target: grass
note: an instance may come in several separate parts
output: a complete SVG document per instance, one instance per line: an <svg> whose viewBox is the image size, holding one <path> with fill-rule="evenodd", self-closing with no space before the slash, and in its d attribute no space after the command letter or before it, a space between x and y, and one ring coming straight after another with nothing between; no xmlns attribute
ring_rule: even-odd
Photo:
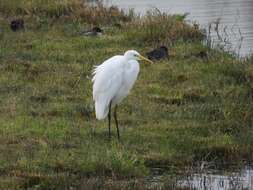
<svg viewBox="0 0 253 190"><path fill-rule="evenodd" d="M185 23L182 16L169 16L156 12L148 13L146 17L120 16L111 17L110 9L104 8L100 3L97 9L102 9L108 15L107 20L96 14L89 20L80 15L80 10L69 8L74 4L82 1L68 1L58 4L53 2L40 6L43 1L30 1L29 6L7 1L1 1L0 27L4 29L0 39L0 125L0 189L81 189L85 187L115 189L145 189L144 178L150 174L150 169L154 167L164 167L171 173L174 167L181 168L203 161L219 163L238 163L249 162L253 160L252 100L253 76L252 58L244 62L237 60L229 54L209 49L201 43L202 36L199 31ZM128 49L135 49L143 54L159 44L170 45L170 60L164 60L152 65L141 64L141 73L131 93L119 108L119 119L122 138L120 142L116 140L116 130L112 141L108 140L107 122L97 122L94 116L94 105L92 101L92 86L90 78L93 66L99 64L112 55L122 53ZM78 31L97 23L105 27L105 35L98 38L90 38L77 35ZM17 32L9 30L8 21L20 17L25 20L25 30ZM197 56L200 51L208 52L208 61ZM122 27L114 26L111 22L124 23ZM74 20L66 19L66 15L72 18L76 16ZM114 15L122 15L119 9ZM82 79L76 84L80 75ZM40 22L42 18L48 22ZM60 12L57 18L56 12ZM39 19L33 19L36 15Z"/></svg>
<svg viewBox="0 0 253 190"><path fill-rule="evenodd" d="M138 46L142 44L152 44L157 46L165 44L172 45L177 42L183 41L186 42L194 42L202 40L204 36L198 28L199 27L193 27L189 25L184 22L186 15L169 15L165 13L161 13L160 11L155 9L147 12L145 16L140 19L132 19L133 21L126 25L126 28L129 29L125 37L129 41Z"/></svg>

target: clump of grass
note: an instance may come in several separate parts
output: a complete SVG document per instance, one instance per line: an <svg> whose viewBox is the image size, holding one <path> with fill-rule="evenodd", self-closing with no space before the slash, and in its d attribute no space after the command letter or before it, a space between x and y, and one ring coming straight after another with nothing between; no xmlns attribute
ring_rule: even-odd
<svg viewBox="0 0 253 190"><path fill-rule="evenodd" d="M100 1L96 1L95 5L91 5L87 0L57 0L53 1L49 0L29 0L25 1L19 0L13 0L9 1L7 0L3 0L0 4L0 11L4 16L15 17L31 17L36 18L40 20L51 19L57 19L61 18L74 21L76 20L81 21L92 24L109 24L120 21L126 21L131 20L131 15L127 15L121 10L117 7L113 6L107 7Z"/></svg>
<svg viewBox="0 0 253 190"><path fill-rule="evenodd" d="M188 24L184 21L186 15L169 15L165 13L161 13L160 11L155 9L150 11L143 17L135 19L135 20L127 25L128 31L126 38L135 44L139 45L144 43L147 44L156 44L154 45L163 44L172 44L178 41L190 42L197 41L203 39L203 35L198 28L192 26Z"/></svg>

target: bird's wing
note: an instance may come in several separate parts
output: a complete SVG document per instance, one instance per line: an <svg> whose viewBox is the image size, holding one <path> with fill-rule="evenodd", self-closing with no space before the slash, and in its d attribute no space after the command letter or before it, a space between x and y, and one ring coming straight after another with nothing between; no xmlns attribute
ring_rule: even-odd
<svg viewBox="0 0 253 190"><path fill-rule="evenodd" d="M92 83L93 81L93 97L94 101L96 101L103 97L104 99L108 99L109 102L114 96L119 89L122 84L122 72L123 72L121 63L119 62L122 60L122 56L115 56L107 60L102 64L94 68Z"/></svg>
<svg viewBox="0 0 253 190"><path fill-rule="evenodd" d="M93 84L93 99L95 102L96 118L99 119L104 119L108 113L109 109L109 105L111 101L115 96L119 90L122 85L123 75L123 68L121 65L122 57L120 56L114 56L106 61L102 64L96 67L93 73L93 80L92 78Z"/></svg>
<svg viewBox="0 0 253 190"><path fill-rule="evenodd" d="M138 76L139 72L139 65L138 61L134 60L130 60L132 61L129 61L130 66L131 67L126 70L125 69L123 81L127 94L128 94L131 89L133 86Z"/></svg>

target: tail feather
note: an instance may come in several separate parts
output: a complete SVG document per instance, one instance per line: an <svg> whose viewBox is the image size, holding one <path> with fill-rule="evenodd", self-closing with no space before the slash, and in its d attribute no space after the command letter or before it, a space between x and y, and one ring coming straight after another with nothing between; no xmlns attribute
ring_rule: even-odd
<svg viewBox="0 0 253 190"><path fill-rule="evenodd" d="M99 120L105 119L108 114L109 110L109 106L107 102L105 101L101 101L103 102L96 101L95 104L96 118Z"/></svg>

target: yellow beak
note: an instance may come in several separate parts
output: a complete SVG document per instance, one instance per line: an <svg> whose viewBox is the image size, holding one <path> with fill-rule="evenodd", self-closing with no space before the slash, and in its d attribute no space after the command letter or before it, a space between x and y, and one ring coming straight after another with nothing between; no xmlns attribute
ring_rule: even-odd
<svg viewBox="0 0 253 190"><path fill-rule="evenodd" d="M139 60L141 60L151 63L152 64L154 63L150 60L141 55L138 56Z"/></svg>

